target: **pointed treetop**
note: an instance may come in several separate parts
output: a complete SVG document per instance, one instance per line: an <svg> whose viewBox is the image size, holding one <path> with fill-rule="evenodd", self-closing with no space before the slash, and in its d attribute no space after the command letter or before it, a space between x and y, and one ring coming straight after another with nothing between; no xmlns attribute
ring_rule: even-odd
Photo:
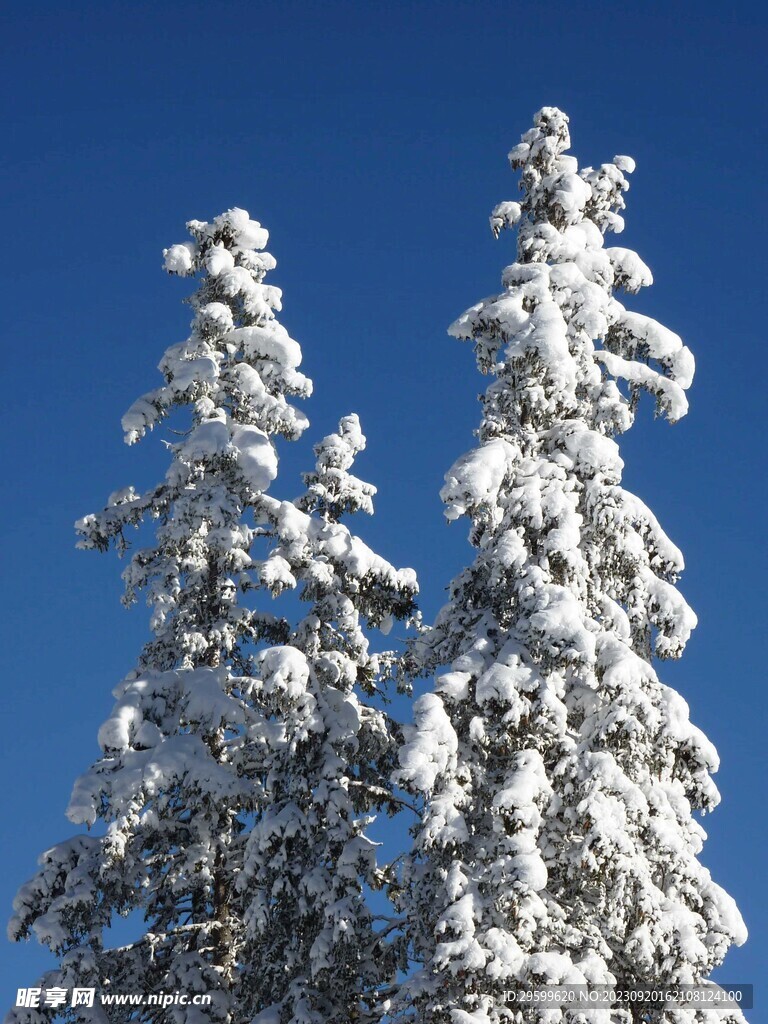
<svg viewBox="0 0 768 1024"><path fill-rule="evenodd" d="M603 234L609 231L620 233L625 224L618 212L625 206L622 194L630 187L625 175L634 171L634 160L621 155L597 169L589 167L579 171L576 157L566 156L571 144L567 115L555 107L544 107L534 117L534 126L523 135L520 143L509 152L511 168L522 170L521 189L524 194L522 203L503 203L495 208L491 217L491 226L497 238L501 230L522 221L518 247L520 262L540 262L572 259L571 246L564 246L562 237L572 227L589 220ZM526 222L535 222L537 231L526 230Z"/></svg>
<svg viewBox="0 0 768 1024"><path fill-rule="evenodd" d="M336 521L346 512L353 512L359 509L373 515L373 504L372 499L376 492L375 486L361 480L349 472L356 456L365 449L366 439L362 432L357 414L351 414L340 419L338 431L328 435L314 447L316 466L314 471L302 474L308 491L298 502L299 506L306 511L318 510L329 520Z"/></svg>
<svg viewBox="0 0 768 1024"><path fill-rule="evenodd" d="M626 310L614 295L618 290L632 294L653 282L651 271L633 250L604 246L604 234L623 231L624 196L635 161L622 155L597 167L579 168L577 158L566 154L570 142L567 116L554 107L545 107L534 117L534 125L510 153L512 167L521 170L521 202L500 202L491 213L490 224L496 238L504 229L517 227L517 262L505 268L502 277L503 292L471 307L450 328L451 335L474 342L479 370L514 381L516 390L534 369L538 387L526 386L520 393L522 405L511 424L509 410L499 407L500 392L491 389L485 400L484 437L503 435L520 427L542 429L556 416L584 418L604 434L618 434L631 427L639 394L644 390L655 396L657 411L673 423L688 411L685 393L693 378L694 358L678 336L651 318Z"/></svg>

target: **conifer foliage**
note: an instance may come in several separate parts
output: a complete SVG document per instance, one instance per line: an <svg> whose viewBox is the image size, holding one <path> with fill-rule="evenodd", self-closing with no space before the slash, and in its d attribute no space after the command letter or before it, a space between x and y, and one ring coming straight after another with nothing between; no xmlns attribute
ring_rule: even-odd
<svg viewBox="0 0 768 1024"><path fill-rule="evenodd" d="M713 809L719 797L710 775L717 767L717 752L690 720L685 700L658 679L651 660L680 656L696 618L676 588L684 560L645 504L621 486L623 464L614 437L631 427L642 391L654 396L657 412L673 422L683 416L695 364L678 336L647 316L627 311L615 296L651 284L651 272L633 251L604 245L604 234L620 231L631 158L579 170L569 150L568 118L556 108L543 108L509 158L521 170L521 200L499 204L490 218L493 233L517 227L517 261L503 271L502 293L475 304L450 327L453 336L473 342L479 370L493 378L484 396L477 446L450 468L442 494L448 519L468 518L475 561L455 578L433 628L416 645L421 670L437 674L435 689L416 701L416 721L400 754L399 782L424 802L400 895L417 970L404 985L396 1011L404 1018L438 1024L487 1024L538 1019L539 1010L515 1011L504 993L518 985L605 983L652 986L701 982L746 933L737 908L697 859L705 834L693 812ZM712 1011L676 1010L655 1019L685 1023L725 1019ZM617 1024L632 1019L629 1011L595 1010L586 1019ZM547 1022L561 1019L560 1011L548 1009Z"/></svg>
<svg viewBox="0 0 768 1024"><path fill-rule="evenodd" d="M372 511L373 488L348 472L366 443L354 414L316 447L317 464L299 501L281 501L266 492L277 474L276 435L296 440L308 422L289 400L309 396L312 384L300 373L301 349L277 319L281 292L263 281L276 262L265 250L267 231L237 208L209 222L189 222L191 241L165 250L165 267L171 274L198 278L191 335L167 350L160 365L165 383L134 403L122 421L128 443L136 442L176 407L189 410L189 429L170 446L172 460L164 481L144 494L128 488L113 494L106 509L77 523L81 548L128 550L127 529L154 520L154 544L131 552L124 574L127 604L143 591L152 609L152 637L133 672L117 687L115 708L98 733L103 756L76 783L67 815L89 830L44 852L38 874L19 891L10 930L13 939L34 935L57 955L60 966L41 980L44 987L95 987L98 992L212 994L210 1006L64 1008L72 1020L290 1024L366 1020L372 1013L378 987L391 968L362 893L383 879L367 829L373 809L392 800L387 780L393 768L392 727L371 700L387 675L392 656L372 654L365 630L412 616L416 582L412 570L396 570L339 522L344 512ZM138 940L118 948L110 944L108 928L118 914L142 913L145 931ZM277 595L297 590L307 608L280 615L260 595ZM16 1024L49 1021L55 1011L31 1008L10 1012Z"/></svg>

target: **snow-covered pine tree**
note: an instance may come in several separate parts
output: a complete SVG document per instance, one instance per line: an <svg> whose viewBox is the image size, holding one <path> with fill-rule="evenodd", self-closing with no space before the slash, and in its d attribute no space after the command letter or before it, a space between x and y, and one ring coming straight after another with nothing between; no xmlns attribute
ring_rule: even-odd
<svg viewBox="0 0 768 1024"><path fill-rule="evenodd" d="M236 886L246 897L245 911L251 961L260 965L250 976L247 1004L265 1008L255 1020L260 1024L323 1024L377 1020L381 992L395 976L396 964L386 931L378 935L362 887L381 888L386 873L376 865L375 844L365 835L372 808L383 806L392 813L398 808L388 781L395 766L397 726L380 710L358 698L355 689L372 698L393 664L394 654L371 655L360 618L388 633L394 619L409 619L417 586L412 570L396 571L338 522L343 512L371 511L375 488L348 473L356 454L366 446L357 416L349 415L316 448L316 471L304 475L308 492L293 505L284 502L273 514L279 542L261 567L261 576L275 589L303 584L302 597L312 605L290 636L291 647L266 650L260 672L269 685L267 704L282 728L278 743L272 743L265 783L265 807L246 844L244 866Z"/></svg>
<svg viewBox="0 0 768 1024"><path fill-rule="evenodd" d="M189 339L168 349L160 365L166 383L134 404L122 421L129 444L139 439L175 407L189 407L190 428L171 448L172 461L163 483L141 495L129 487L111 496L107 509L76 524L84 548L127 550L126 529L156 519L155 543L132 553L124 575L128 605L143 590L152 609L152 634L135 669L116 690L117 704L98 735L103 755L76 784L67 815L90 830L44 852L39 873L20 890L8 933L16 940L33 934L57 955L60 965L41 979L42 988L94 987L98 993L184 993L189 1005L95 1007L17 1009L8 1016L16 1024L38 1024L58 1014L81 1021L251 1024L254 1019L285 1024L362 1020L389 966L362 893L381 878L366 830L372 808L388 804L393 745L384 716L364 701L387 675L387 662L370 653L362 625L377 627L411 615L416 583L412 570L395 570L337 521L343 510L370 509L373 489L348 473L365 440L353 415L317 448L318 464L299 503L278 500L265 492L278 472L273 437L299 438L308 421L287 399L310 394L311 383L298 371L302 350L276 319L281 293L262 279L276 263L264 250L268 233L243 210L233 209L209 222L190 221L191 242L165 250L165 268L174 275L199 277ZM251 596L294 589L310 604L307 615L279 616ZM141 938L118 948L110 944L109 924L136 910L146 921ZM211 1005L190 1005L193 995L211 994Z"/></svg>
<svg viewBox="0 0 768 1024"><path fill-rule="evenodd" d="M604 246L603 234L620 231L630 158L580 170L569 149L568 118L556 108L543 108L509 158L522 172L522 201L500 203L490 219L494 233L518 226L517 261L503 271L503 293L473 305L450 329L452 336L473 341L479 370L494 377L485 394L477 447L454 463L442 492L449 520L467 516L476 559L456 579L430 633L418 641L422 670L438 674L435 689L417 701L415 723L401 752L398 779L425 802L400 894L417 971L403 987L398 1006L402 1018L439 1024L492 1024L539 1019L540 1009L514 1010L504 993L520 985L606 983L648 987L701 982L747 934L737 908L697 859L705 834L693 812L710 810L719 799L710 775L717 767L717 752L690 720L685 700L658 680L651 658L678 658L696 619L674 586L684 562L648 507L621 487L622 462L614 436L631 427L641 391L654 395L658 412L674 423L687 411L685 393L693 374L693 358L675 334L646 316L626 311L613 294L651 284L650 271L632 250ZM742 1018L692 1010L671 1010L653 1019L677 1024ZM627 1010L588 1011L586 1019L616 1024L632 1019ZM549 1022L562 1017L549 1007Z"/></svg>

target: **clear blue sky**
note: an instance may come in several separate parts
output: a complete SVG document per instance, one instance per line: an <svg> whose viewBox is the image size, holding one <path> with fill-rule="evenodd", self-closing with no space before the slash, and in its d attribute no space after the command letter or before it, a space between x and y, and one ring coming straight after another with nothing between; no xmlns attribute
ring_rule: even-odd
<svg viewBox="0 0 768 1024"><path fill-rule="evenodd" d="M159 382L155 366L166 346L186 335L188 284L163 276L160 249L184 238L184 223L239 204L268 227L278 265L271 280L284 289L283 322L302 345L317 394L305 407L312 422L306 443L290 446L273 493L290 498L298 492L297 472L310 464L310 445L348 411L359 411L370 446L357 468L380 487L377 517L357 528L383 555L422 574L424 613L434 614L450 576L469 559L464 525L444 526L438 492L444 471L471 443L482 382L469 349L445 336L445 328L464 308L498 288L501 269L515 257L510 235L494 243L486 222L492 205L517 193L504 156L542 104L558 104L570 114L574 151L585 164L628 153L637 159L623 240L651 266L658 284L630 303L684 335L699 361L689 417L672 429L646 412L624 443L627 484L648 502L688 560L682 588L701 620L684 660L662 674L690 700L693 717L721 750L723 804L710 819L705 861L741 906L753 935L719 974L724 981L759 982L766 960L765 810L765 388L766 12L759 3L458 3L281 2L31 3L5 2L0 17L2 132L3 333L6 383L1 405L5 499L2 504L3 826L2 917L40 851L70 833L63 812L73 779L97 755L96 730L111 706L110 690L130 668L146 635L146 611L120 608L119 562L74 550L72 522L126 483L152 484L166 463L157 434L133 450L123 446L118 418L136 396ZM33 945L2 949L1 1003L35 979L45 956ZM750 1021L768 1021L764 986Z"/></svg>

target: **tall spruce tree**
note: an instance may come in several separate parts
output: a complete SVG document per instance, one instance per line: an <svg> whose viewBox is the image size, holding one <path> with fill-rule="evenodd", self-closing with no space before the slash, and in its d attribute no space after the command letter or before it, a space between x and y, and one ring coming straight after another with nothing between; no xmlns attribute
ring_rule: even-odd
<svg viewBox="0 0 768 1024"><path fill-rule="evenodd" d="M621 486L622 462L614 437L631 427L641 392L654 395L657 411L673 423L684 414L694 359L675 334L648 317L627 311L613 294L651 284L651 272L632 250L604 246L603 234L620 231L631 158L580 170L569 150L568 118L556 108L543 108L509 158L521 171L521 201L500 203L491 216L492 230L518 227L517 261L503 271L503 292L474 305L449 329L452 336L473 341L479 370L494 377L484 396L477 446L450 468L442 494L449 520L468 517L475 561L451 582L448 602L417 646L420 669L438 674L434 690L417 701L415 723L401 752L398 779L424 802L400 895L417 970L403 987L397 1009L404 1018L439 1024L496 1024L562 1017L556 1008L516 1010L504 993L516 986L586 983L655 986L700 983L747 934L737 908L697 859L705 834L694 813L715 807L717 752L690 720L684 699L658 679L651 660L679 657L697 620L675 587L684 560L645 504ZM737 1013L669 1010L653 1018L674 1023L742 1019ZM633 1018L628 1010L600 1010L561 1018L621 1023Z"/></svg>
<svg viewBox="0 0 768 1024"><path fill-rule="evenodd" d="M268 233L243 210L233 209L209 223L190 221L191 242L165 250L165 267L171 274L199 277L191 335L167 350L160 365L166 382L134 404L122 421L129 444L139 439L177 406L190 411L189 429L174 444L166 479L143 495L129 488L112 495L106 509L77 523L82 548L127 550L126 529L156 520L155 543L132 553L124 573L127 604L146 592L153 635L134 670L116 690L117 704L98 734L103 755L76 784L67 815L90 830L44 852L39 872L18 894L9 934L17 940L33 934L57 955L60 965L41 980L43 989L94 987L95 1006L19 1008L8 1016L16 1024L38 1024L55 1016L93 1022L325 1024L332 1021L363 1021L372 1013L378 987L391 968L364 897L364 888L382 883L372 841L365 835L373 809L391 801L392 729L368 699L385 679L392 656L371 654L364 629L411 616L416 583L412 570L395 570L338 521L344 512L372 509L373 488L348 472L365 441L356 416L349 416L316 448L317 465L300 500L283 502L266 493L278 470L274 435L296 440L308 421L287 399L310 394L311 384L298 370L302 351L276 318L281 292L263 281L276 262L264 250ZM100 993L183 993L189 1005L100 1006ZM110 944L110 924L135 910L144 916L143 936L120 948ZM298 589L307 611L278 616L257 596ZM193 995L211 994L211 1005L190 1005Z"/></svg>

